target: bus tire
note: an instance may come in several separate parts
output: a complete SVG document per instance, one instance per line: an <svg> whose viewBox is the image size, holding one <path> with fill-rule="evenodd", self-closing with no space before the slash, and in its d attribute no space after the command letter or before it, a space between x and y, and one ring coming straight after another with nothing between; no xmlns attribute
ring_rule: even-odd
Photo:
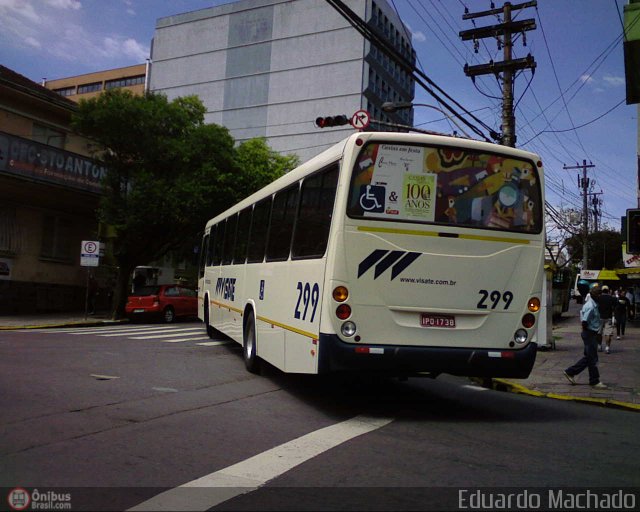
<svg viewBox="0 0 640 512"><path fill-rule="evenodd" d="M243 356L246 368L250 373L259 373L260 369L260 361L257 355L257 349L255 325L255 320L252 312L249 312L243 330Z"/></svg>
<svg viewBox="0 0 640 512"><path fill-rule="evenodd" d="M216 337L216 330L210 325L209 310L208 298L207 296L206 301L207 301L204 306L204 321L206 328L206 330L208 337L212 339Z"/></svg>

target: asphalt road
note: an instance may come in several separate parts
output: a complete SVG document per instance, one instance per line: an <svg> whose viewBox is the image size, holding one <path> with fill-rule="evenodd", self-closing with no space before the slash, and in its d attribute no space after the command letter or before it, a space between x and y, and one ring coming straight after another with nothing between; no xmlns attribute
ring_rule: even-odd
<svg viewBox="0 0 640 512"><path fill-rule="evenodd" d="M226 341L212 346L199 322L186 322L168 326L144 325L40 331L0 331L0 484L7 492L15 487L64 490L71 493L74 509L122 510L139 505L138 510L174 509L267 510L458 510L468 488L493 493L509 488L520 495L525 488L542 495L543 507L549 488L609 488L633 493L636 507L640 506L640 414L569 402L509 394L477 387L466 379L446 376L405 381L369 378L286 375L268 366L259 377L245 371L239 346ZM190 482L193 487L174 489Z"/></svg>

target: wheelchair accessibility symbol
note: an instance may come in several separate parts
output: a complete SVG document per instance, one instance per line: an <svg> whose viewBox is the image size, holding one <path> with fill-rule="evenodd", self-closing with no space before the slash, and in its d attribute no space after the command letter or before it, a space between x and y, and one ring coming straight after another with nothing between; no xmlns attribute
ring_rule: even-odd
<svg viewBox="0 0 640 512"><path fill-rule="evenodd" d="M360 205L364 211L373 213L384 212L385 202L385 187L372 185L365 185L361 187Z"/></svg>

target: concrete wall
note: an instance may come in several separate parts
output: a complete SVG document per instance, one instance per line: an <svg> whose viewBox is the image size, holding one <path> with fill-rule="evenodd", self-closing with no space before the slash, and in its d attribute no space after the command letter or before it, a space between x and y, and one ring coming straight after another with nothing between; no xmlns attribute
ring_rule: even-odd
<svg viewBox="0 0 640 512"><path fill-rule="evenodd" d="M244 0L233 3L158 20L152 50L151 90L164 93L170 98L197 93L207 108L206 121L226 125L238 141L257 136L267 137L271 148L283 153L296 153L305 161L354 131L349 126L322 130L314 126L315 117L340 114L350 115L367 105L363 95L368 77L368 68L364 61L366 46L364 39L325 0ZM360 0L350 0L346 3L364 19L371 3Z"/></svg>

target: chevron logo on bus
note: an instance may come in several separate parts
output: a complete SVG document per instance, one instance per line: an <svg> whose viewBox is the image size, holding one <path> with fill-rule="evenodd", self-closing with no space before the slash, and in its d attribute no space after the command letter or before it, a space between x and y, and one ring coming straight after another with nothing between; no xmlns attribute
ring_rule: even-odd
<svg viewBox="0 0 640 512"><path fill-rule="evenodd" d="M358 267L358 279L375 265L374 276L374 280L384 273L390 267L392 267L391 276L391 280L394 280L398 275L412 264L421 254L417 252L391 251L376 249L364 259L360 263Z"/></svg>

